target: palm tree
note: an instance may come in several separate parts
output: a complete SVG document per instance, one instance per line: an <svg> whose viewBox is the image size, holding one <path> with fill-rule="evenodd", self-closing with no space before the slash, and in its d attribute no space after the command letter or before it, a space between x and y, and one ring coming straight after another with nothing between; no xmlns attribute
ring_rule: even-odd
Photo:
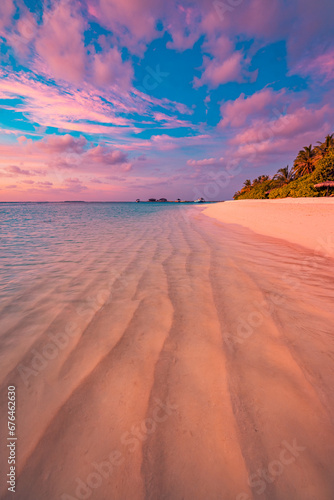
<svg viewBox="0 0 334 500"><path fill-rule="evenodd" d="M297 177L312 173L315 168L316 152L312 147L311 143L310 146L306 147L302 150L300 150L294 162L294 166L292 170L293 174Z"/></svg>
<svg viewBox="0 0 334 500"><path fill-rule="evenodd" d="M319 157L322 158L328 153L329 149L334 148L334 134L330 134L332 135L327 135L324 142L318 141L316 142L320 145L318 146L316 146L316 150Z"/></svg>
<svg viewBox="0 0 334 500"><path fill-rule="evenodd" d="M260 184L268 180L269 180L269 176L267 175L261 175L259 176L255 179L254 179L252 184L253 186L259 184Z"/></svg>
<svg viewBox="0 0 334 500"><path fill-rule="evenodd" d="M245 188L247 188L251 187L251 182L248 178L245 182L244 180L244 184L243 184Z"/></svg>
<svg viewBox="0 0 334 500"><path fill-rule="evenodd" d="M280 168L274 176L273 179L275 180L279 180L282 186L283 185L288 184L293 178L294 177L292 169L289 169L289 165L285 166L287 167L281 168Z"/></svg>

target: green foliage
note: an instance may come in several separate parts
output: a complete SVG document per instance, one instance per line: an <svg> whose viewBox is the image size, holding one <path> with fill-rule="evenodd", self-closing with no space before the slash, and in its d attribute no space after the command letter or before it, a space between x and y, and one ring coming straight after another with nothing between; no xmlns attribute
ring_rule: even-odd
<svg viewBox="0 0 334 500"><path fill-rule="evenodd" d="M330 134L332 135L327 135L324 142L318 141L318 146L316 146L316 152L319 157L322 158L330 151L330 149L334 147L334 134Z"/></svg>
<svg viewBox="0 0 334 500"><path fill-rule="evenodd" d="M317 157L317 153L316 149L312 148L312 143L310 146L306 147L299 151L298 155L294 162L293 173L295 177L299 177L311 173L315 168L315 164Z"/></svg>
<svg viewBox="0 0 334 500"><path fill-rule="evenodd" d="M320 183L328 181L334 181L334 151L330 150L328 154L317 162L314 172L294 180L288 184L280 188L272 190L269 195L269 198L302 197L314 197L325 196L327 192L327 188L321 189L314 188L314 185ZM329 194L334 193L334 188L329 188Z"/></svg>
<svg viewBox="0 0 334 500"><path fill-rule="evenodd" d="M322 155L316 153L316 149L312 150L311 146L300 151L297 158L294 163L295 167L290 171L288 167L283 169L279 169L277 174L272 179L264 175L260 176L251 183L248 179L244 184L243 188L234 195L234 199L263 199L268 198L272 199L290 197L319 197L334 194L334 188L314 188L314 185L328 181L334 181L334 154L333 136L327 136L325 141L322 145ZM307 166L307 162L312 160L312 168L310 162ZM306 154L308 158L305 158Z"/></svg>
<svg viewBox="0 0 334 500"><path fill-rule="evenodd" d="M326 156L318 161L316 169L314 173L314 177L315 183L330 181L334 181L334 149L330 149Z"/></svg>
<svg viewBox="0 0 334 500"><path fill-rule="evenodd" d="M315 182L311 180L314 174L309 174L309 175L298 178L286 185L276 189L274 189L270 192L269 197L271 199L277 198L294 197L316 197L320 195L319 191L313 187Z"/></svg>
<svg viewBox="0 0 334 500"><path fill-rule="evenodd" d="M268 197L267 193L270 188L271 184L271 180L267 180L262 182L257 183L251 188L247 190L241 190L240 194L239 194L238 198L234 198L237 199L253 199L251 198L260 199L264 199Z"/></svg>
<svg viewBox="0 0 334 500"><path fill-rule="evenodd" d="M293 180L294 176L292 169L290 171L289 166L288 164L286 167L282 168L280 168L274 176L273 179L279 180L281 185L288 183Z"/></svg>

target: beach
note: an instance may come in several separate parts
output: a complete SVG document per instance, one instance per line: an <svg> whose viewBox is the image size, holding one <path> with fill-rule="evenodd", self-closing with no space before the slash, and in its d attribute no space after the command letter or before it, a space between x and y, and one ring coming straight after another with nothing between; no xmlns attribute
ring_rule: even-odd
<svg viewBox="0 0 334 500"><path fill-rule="evenodd" d="M21 249L15 266L21 266L22 283L15 270L5 270L6 282L1 309L1 402L0 425L1 443L7 440L7 386L16 387L17 447L16 500L96 499L102 500L331 500L334 496L334 393L333 389L334 361L334 264L331 241L334 204L328 200L290 201L230 202L213 205L153 207L87 204L73 207L21 208L10 207L5 217L23 221L23 210L28 223L15 229L20 238L31 238ZM35 255L35 223L41 228L42 250ZM10 256L15 243L11 230L5 250ZM2 478L1 499L13 498ZM7 456L1 453L1 471L8 471Z"/></svg>
<svg viewBox="0 0 334 500"><path fill-rule="evenodd" d="M334 257L334 198L320 197L322 198L289 198L273 200L246 200L230 201L212 205L204 213L228 224L235 224L243 226L255 232L263 235L282 239L288 242L300 245L318 253Z"/></svg>

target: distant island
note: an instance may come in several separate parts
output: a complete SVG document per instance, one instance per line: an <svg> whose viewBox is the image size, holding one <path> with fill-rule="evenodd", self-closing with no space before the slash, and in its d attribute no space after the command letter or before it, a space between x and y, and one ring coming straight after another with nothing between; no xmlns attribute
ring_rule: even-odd
<svg viewBox="0 0 334 500"><path fill-rule="evenodd" d="M287 166L278 170L278 171L272 178L267 175L261 175L252 181L247 178L241 190L235 193L234 200L249 199L271 199L291 197L311 197L334 196L334 134L326 136L324 142L318 141L316 146L312 148L312 144L300 150L291 169Z"/></svg>
<svg viewBox="0 0 334 500"><path fill-rule="evenodd" d="M152 203L217 203L217 201L207 201L203 198L200 198L194 201L190 201L182 200L178 198L177 200L168 200L165 198L155 199L157 198L149 198L147 201L147 202ZM136 199L137 204L138 203L142 201L140 199Z"/></svg>

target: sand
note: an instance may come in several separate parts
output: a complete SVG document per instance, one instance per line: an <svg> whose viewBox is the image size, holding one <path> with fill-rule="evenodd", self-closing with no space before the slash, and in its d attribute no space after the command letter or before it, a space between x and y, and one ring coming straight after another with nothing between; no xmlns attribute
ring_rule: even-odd
<svg viewBox="0 0 334 500"><path fill-rule="evenodd" d="M185 212L172 212L156 226L121 241L123 251L113 252L104 240L99 253L86 260L59 285L54 275L45 277L38 287L23 290L3 305L2 314L6 319L0 340L5 355L1 367L1 396L0 431L3 444L7 433L6 402L7 385L15 385L17 394L18 475L16 495L6 492L5 480L1 482L1 498L23 500L85 499L110 500L332 500L334 496L334 477L332 471L334 460L334 401L333 378L334 359L333 260L307 248L267 236L260 235L240 226L222 223L201 213L202 206ZM220 215L229 204L205 209ZM7 463L2 449L0 470L7 471ZM280 210L283 205L276 203L261 213ZM59 346L52 354L51 342Z"/></svg>
<svg viewBox="0 0 334 500"><path fill-rule="evenodd" d="M207 208L204 213L221 221L230 224L238 224L248 228L257 233L283 239L292 243L301 245L316 252L333 257L334 253L334 198L289 198L274 200L247 200L229 201L212 205Z"/></svg>

